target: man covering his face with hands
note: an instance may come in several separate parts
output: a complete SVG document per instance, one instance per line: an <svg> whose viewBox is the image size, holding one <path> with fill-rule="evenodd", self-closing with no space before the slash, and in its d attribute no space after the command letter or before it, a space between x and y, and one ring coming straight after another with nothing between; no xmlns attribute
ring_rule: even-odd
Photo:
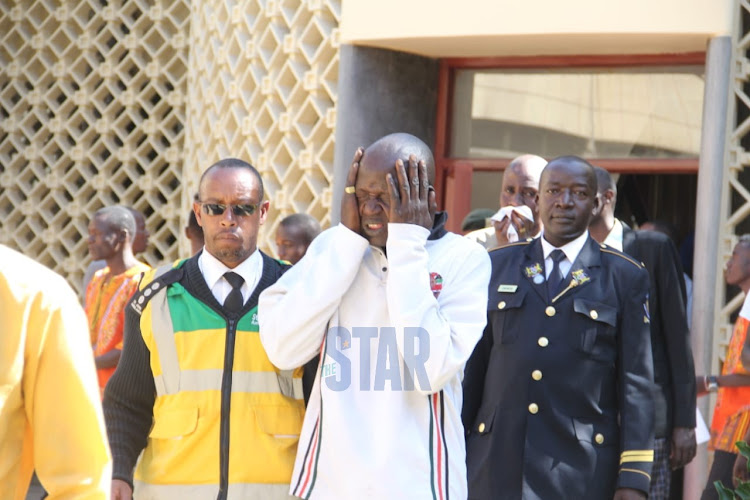
<svg viewBox="0 0 750 500"><path fill-rule="evenodd" d="M487 253L478 245L444 229L446 215L436 211L433 155L422 141L408 134L394 134L381 138L366 149L358 149L350 168L342 203L340 224L322 233L312 243L303 259L260 296L260 338L272 362L281 369L299 366L320 353L321 359L303 427L290 492L296 496L313 499L466 497L465 449L460 416L462 370L484 327L490 266Z"/></svg>

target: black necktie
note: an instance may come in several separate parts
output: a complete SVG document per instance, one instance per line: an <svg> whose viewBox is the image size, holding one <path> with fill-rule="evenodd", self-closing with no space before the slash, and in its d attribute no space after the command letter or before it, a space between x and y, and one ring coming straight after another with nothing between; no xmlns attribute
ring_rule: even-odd
<svg viewBox="0 0 750 500"><path fill-rule="evenodd" d="M549 257L553 260L553 267L547 281L548 292L550 300L554 298L558 292L563 279L559 264L566 256L562 250L556 249L551 252Z"/></svg>
<svg viewBox="0 0 750 500"><path fill-rule="evenodd" d="M241 310L244 303L243 297L241 292L241 288L245 280L239 274L232 272L228 272L223 275L232 287L231 291L226 298L223 305L224 308L227 312L236 314Z"/></svg>

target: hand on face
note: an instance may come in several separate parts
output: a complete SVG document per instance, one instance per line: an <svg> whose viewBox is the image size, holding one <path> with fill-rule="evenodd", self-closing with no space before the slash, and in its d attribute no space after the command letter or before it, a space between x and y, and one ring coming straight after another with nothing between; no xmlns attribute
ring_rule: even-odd
<svg viewBox="0 0 750 500"><path fill-rule="evenodd" d="M495 234L498 246L504 246L510 243L507 232L511 224L510 218L506 217L499 221L492 221L495 230Z"/></svg>
<svg viewBox="0 0 750 500"><path fill-rule="evenodd" d="M386 247L388 233L387 226L389 222L413 223L431 229L437 206L434 191L429 183L424 162L418 162L413 154L409 161L409 173L407 174L402 160L396 160L393 164L382 151L365 152L360 148L356 152L347 177L347 188L352 187L357 189L345 191L342 200L341 221L344 226L366 238L372 246Z"/></svg>
<svg viewBox="0 0 750 500"><path fill-rule="evenodd" d="M364 152L363 148L359 147L355 153L352 164L347 175L346 188L342 198L341 207L341 222L344 226L358 234L361 234L360 216L357 197L354 192L347 192L347 190L354 187L356 183L359 164Z"/></svg>
<svg viewBox="0 0 750 500"><path fill-rule="evenodd" d="M428 229L432 229L434 218L434 208L436 204L435 192L429 185L426 165L423 160L417 161L416 155L410 155L408 163L408 174L401 159L396 161L396 181L391 173L385 174L391 193L391 200L389 214L389 223L406 223L419 225Z"/></svg>
<svg viewBox="0 0 750 500"><path fill-rule="evenodd" d="M499 222L495 221L493 223L495 229L495 233L498 246L503 246L509 244L510 242L508 238L508 228L512 225L518 235L519 242L525 240L525 239L536 235L535 222L528 219L513 211L510 215Z"/></svg>

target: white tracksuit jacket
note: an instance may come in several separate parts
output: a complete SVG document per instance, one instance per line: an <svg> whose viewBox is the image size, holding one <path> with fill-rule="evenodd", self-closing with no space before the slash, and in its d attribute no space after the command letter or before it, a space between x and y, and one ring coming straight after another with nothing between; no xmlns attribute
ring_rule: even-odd
<svg viewBox="0 0 750 500"><path fill-rule="evenodd" d="M301 498L333 500L338 499L465 499L467 495L464 434L461 419L463 369L485 327L488 286L491 268L487 252L479 245L450 232L437 239L428 241L430 230L411 224L388 224L387 258L380 248L370 247L366 239L341 225L325 231L313 241L304 258L261 295L259 304L260 338L271 361L281 369L295 369L322 351L322 355L300 438L290 492Z"/></svg>

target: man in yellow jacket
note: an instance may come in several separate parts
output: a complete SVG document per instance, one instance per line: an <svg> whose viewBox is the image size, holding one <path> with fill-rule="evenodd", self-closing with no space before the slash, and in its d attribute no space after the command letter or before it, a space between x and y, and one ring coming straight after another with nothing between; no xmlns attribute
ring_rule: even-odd
<svg viewBox="0 0 750 500"><path fill-rule="evenodd" d="M2 500L24 500L34 468L51 500L73 499L88 500L108 498L112 464L106 437L86 319L76 295L63 278L30 259L0 244L0 331L3 337L0 353L0 494Z"/></svg>

